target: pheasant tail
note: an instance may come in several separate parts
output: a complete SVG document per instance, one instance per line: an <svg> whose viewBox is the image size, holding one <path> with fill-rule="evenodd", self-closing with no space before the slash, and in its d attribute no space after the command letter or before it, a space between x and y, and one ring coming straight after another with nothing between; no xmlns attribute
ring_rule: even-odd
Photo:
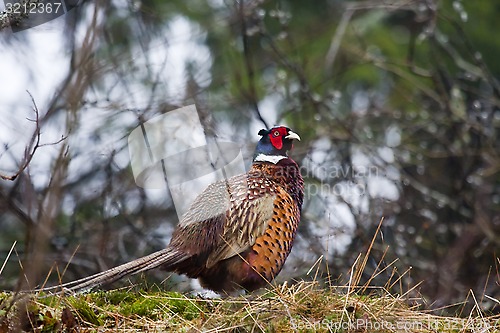
<svg viewBox="0 0 500 333"><path fill-rule="evenodd" d="M90 276L63 284L51 287L39 289L38 291L80 292L92 289L100 285L110 283L120 279L125 276L135 274L156 268L162 266L168 270L168 268L186 259L186 255L179 251L168 246L167 248L137 259Z"/></svg>

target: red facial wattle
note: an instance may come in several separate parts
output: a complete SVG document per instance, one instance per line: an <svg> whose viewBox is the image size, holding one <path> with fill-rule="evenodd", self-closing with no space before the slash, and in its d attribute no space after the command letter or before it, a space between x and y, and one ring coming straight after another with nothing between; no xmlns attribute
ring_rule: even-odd
<svg viewBox="0 0 500 333"><path fill-rule="evenodd" d="M281 150L283 146L282 136L274 137L271 133L270 135L270 140L272 144L276 149Z"/></svg>
<svg viewBox="0 0 500 333"><path fill-rule="evenodd" d="M278 150L281 150L283 147L283 137L287 135L287 131L285 127L280 127L273 129L269 134L270 139L272 146Z"/></svg>

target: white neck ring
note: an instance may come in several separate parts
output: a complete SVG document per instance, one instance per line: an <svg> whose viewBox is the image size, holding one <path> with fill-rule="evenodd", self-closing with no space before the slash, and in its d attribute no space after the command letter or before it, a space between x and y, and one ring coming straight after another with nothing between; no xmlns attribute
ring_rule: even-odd
<svg viewBox="0 0 500 333"><path fill-rule="evenodd" d="M256 162L269 162L275 164L276 164L283 159L284 159L288 158L286 156L274 155L270 155L260 154L256 156L254 160Z"/></svg>

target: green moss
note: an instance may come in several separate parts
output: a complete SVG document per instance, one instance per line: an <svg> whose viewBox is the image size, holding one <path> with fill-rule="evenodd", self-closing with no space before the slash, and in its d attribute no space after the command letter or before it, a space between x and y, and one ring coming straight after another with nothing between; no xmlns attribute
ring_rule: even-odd
<svg viewBox="0 0 500 333"><path fill-rule="evenodd" d="M98 311L96 307L92 308L90 303L85 298L73 297L68 297L67 300L71 305L81 319L89 323L97 326L101 326L103 324L102 320L98 316Z"/></svg>
<svg viewBox="0 0 500 333"><path fill-rule="evenodd" d="M135 315L140 316L144 316L152 319L156 319L159 317L159 313L163 307L161 302L157 299L150 297L141 297L136 299L131 302L125 303L121 305L120 313L126 316Z"/></svg>
<svg viewBox="0 0 500 333"><path fill-rule="evenodd" d="M60 324L60 322L56 319L51 311L46 311L44 314L40 313L38 314L38 318L41 328L42 326L41 332L55 332Z"/></svg>
<svg viewBox="0 0 500 333"><path fill-rule="evenodd" d="M88 295L88 300L93 302L96 306L106 311L117 313L126 317L137 316L145 317L154 320L162 318L167 314L173 314L178 317L188 320L194 319L198 317L200 312L200 306L195 299L191 299L179 293L163 292L156 291L152 292L110 291L106 292L102 292L93 293Z"/></svg>
<svg viewBox="0 0 500 333"><path fill-rule="evenodd" d="M188 298L177 293L176 297L171 297L166 299L169 307L169 310L185 319L190 320L194 319L198 317L200 313L200 305L196 304L196 300Z"/></svg>
<svg viewBox="0 0 500 333"><path fill-rule="evenodd" d="M61 297L59 296L51 295L39 294L37 298L37 303L49 307L54 307L58 306L61 302Z"/></svg>
<svg viewBox="0 0 500 333"><path fill-rule="evenodd" d="M128 291L117 290L113 291L102 291L91 294L91 299L95 302L97 306L116 305L130 304L136 301L138 297L138 294Z"/></svg>
<svg viewBox="0 0 500 333"><path fill-rule="evenodd" d="M285 333L291 332L295 332L294 328L293 328L289 319L285 317L283 317L272 321L270 327L266 328L266 332Z"/></svg>

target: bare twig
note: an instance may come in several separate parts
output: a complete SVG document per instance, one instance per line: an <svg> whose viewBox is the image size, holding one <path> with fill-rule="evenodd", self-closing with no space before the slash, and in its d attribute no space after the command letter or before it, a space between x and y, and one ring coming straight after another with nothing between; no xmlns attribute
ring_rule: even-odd
<svg viewBox="0 0 500 333"><path fill-rule="evenodd" d="M36 127L29 144L25 149L24 159L22 163L17 172L12 175L6 175L0 174L0 178L4 180L8 180L13 181L26 169L32 160L38 148L49 145L55 145L65 140L67 136L63 136L57 141L52 143L42 144L40 143L41 137L40 114L34 98L28 90L27 92L31 98L33 105L33 110L35 113L35 119L27 119L35 123Z"/></svg>

